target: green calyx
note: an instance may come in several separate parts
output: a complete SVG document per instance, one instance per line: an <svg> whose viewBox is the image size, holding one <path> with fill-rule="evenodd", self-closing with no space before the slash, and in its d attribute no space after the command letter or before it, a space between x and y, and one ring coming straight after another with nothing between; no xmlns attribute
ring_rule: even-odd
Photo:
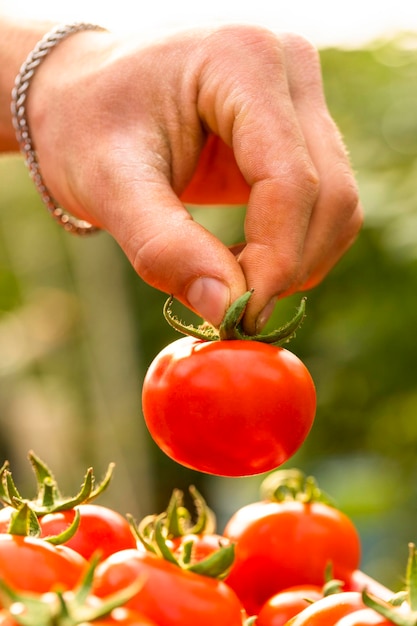
<svg viewBox="0 0 417 626"><path fill-rule="evenodd" d="M410 542L408 559L406 571L406 581L404 591L394 595L392 599L388 602L382 600L369 594L365 588L362 593L362 598L365 605L383 616L394 625L399 626L417 626L417 552L414 544Z"/></svg>
<svg viewBox="0 0 417 626"><path fill-rule="evenodd" d="M55 544L65 543L75 534L79 525L79 513L76 508L78 505L87 503L98 497L109 485L115 464L109 464L106 474L103 480L96 486L92 468L87 470L79 492L75 496L67 498L62 496L54 476L48 466L30 450L28 457L36 477L37 489L37 496L33 499L26 499L21 496L15 484L7 460L0 469L0 500L3 505L11 507L14 511L11 515L8 532L12 534L37 537L41 536L41 530L39 522L39 518L47 514L74 509L75 513L72 523L60 535L44 538L49 542Z"/></svg>
<svg viewBox="0 0 417 626"><path fill-rule="evenodd" d="M226 312L225 316L218 330L205 322L201 326L186 325L175 316L172 312L173 297L168 298L163 309L164 316L168 323L176 330L184 334L206 341L231 340L247 340L260 342L280 346L288 342L294 337L297 330L300 326L305 316L305 306L306 298L302 298L300 305L294 316L289 322L269 333L252 335L245 334L241 323L248 303L253 291L252 290L245 293L232 304Z"/></svg>
<svg viewBox="0 0 417 626"><path fill-rule="evenodd" d="M277 470L268 475L261 484L260 489L260 495L263 500L280 502L289 500L298 501L305 503L321 502L333 507L334 504L329 496L320 489L314 477L305 475L301 470L293 468Z"/></svg>
<svg viewBox="0 0 417 626"><path fill-rule="evenodd" d="M195 487L191 486L189 490L197 513L197 518L195 522L190 512L184 505L184 494L178 489L174 490L166 511L159 515L151 515L144 518L140 523L136 524L131 516L128 517L133 533L142 544L146 550L168 561L182 569L210 577L222 579L227 575L234 560L234 548L232 544L222 545L219 540L219 548L200 561L194 563L193 556L193 545L201 535L214 533L216 524L214 513L209 508L204 499ZM173 540L184 538L180 543L180 551L173 549Z"/></svg>
<svg viewBox="0 0 417 626"><path fill-rule="evenodd" d="M80 491L73 497L66 498L62 496L55 478L48 466L30 450L28 457L36 477L37 487L37 496L33 499L24 499L17 490L7 460L0 469L0 500L4 505L19 509L25 502L38 517L54 512L69 510L77 506L91 501L99 496L107 487L111 479L114 467L113 463L109 464L106 474L103 480L96 486L92 468L87 469Z"/></svg>
<svg viewBox="0 0 417 626"><path fill-rule="evenodd" d="M114 609L124 606L132 597L138 593L143 585L143 580L139 578L130 585L123 589L102 599L100 603L88 604L88 599L92 594L94 575L95 570L100 560L100 554L93 556L79 585L70 592L52 591L42 595L17 591L0 579L0 603L10 614L15 622L23 626L76 626L92 622L101 618L107 617Z"/></svg>

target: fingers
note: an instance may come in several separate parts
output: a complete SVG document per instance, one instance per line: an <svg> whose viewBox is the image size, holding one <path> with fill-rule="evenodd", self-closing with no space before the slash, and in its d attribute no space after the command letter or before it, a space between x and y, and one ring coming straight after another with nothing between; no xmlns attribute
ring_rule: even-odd
<svg viewBox="0 0 417 626"><path fill-rule="evenodd" d="M102 215L106 215L102 224L118 242L141 278L154 287L173 296L214 326L219 326L229 305L240 295L246 291L246 283L242 270L231 251L209 232L192 219L164 177L156 173L152 181L148 172L147 181L135 180L128 175L116 184L109 184L106 188L106 201L110 208L101 207ZM110 207L111 203L118 211Z"/></svg>
<svg viewBox="0 0 417 626"><path fill-rule="evenodd" d="M255 289L243 321L247 332L254 332L264 324L277 297L317 284L352 242L361 223L361 209L345 149L324 103L320 67L315 50L300 38L278 38L264 29L248 27L226 27L210 33L175 38L164 45L137 50L129 48L127 55L110 54L111 62L101 63L97 72L91 67L92 80L72 81L72 98L64 80L64 89L49 86L49 93L60 95L62 107L51 97L62 128L71 128L63 157L58 139L66 133L58 133L48 143L40 129L37 138L42 163L50 161L44 172L55 196L68 210L107 229L118 242L139 275L151 285L175 297L215 325L219 324L228 305L249 288ZM246 245L237 259L219 240L191 219L181 200L224 203L244 200L250 187L245 226ZM221 138L222 142L209 140L203 149L204 136ZM61 167L57 168L52 154L60 155ZM80 115L72 113L76 101ZM148 86L138 92L137 84Z"/></svg>
<svg viewBox="0 0 417 626"><path fill-rule="evenodd" d="M354 175L351 168L348 155L340 134L333 120L330 116L324 98L317 52L305 41L290 34L285 39L285 52L289 81L289 89L308 150L319 174L320 182L319 194L312 212L304 246L299 278L299 289L311 288L323 278L353 243L361 227L363 220L363 212ZM303 59L304 54L311 58L310 68L316 58L316 79L312 71L307 71L308 64Z"/></svg>
<svg viewBox="0 0 417 626"><path fill-rule="evenodd" d="M254 99L255 112L247 103L242 124L238 113L235 121L233 143L237 160L246 179L252 187L245 226L247 245L239 257L248 287L255 289L243 321L248 332L259 330L267 319L277 298L301 289L312 287L322 279L352 243L362 223L362 212L355 183L346 152L337 129L328 112L323 95L320 68L316 51L301 38L293 36L281 39L282 47L275 58L276 87L268 99L269 108L258 115L260 101ZM272 59L269 65L270 75L274 76ZM288 81L282 81L282 71Z"/></svg>

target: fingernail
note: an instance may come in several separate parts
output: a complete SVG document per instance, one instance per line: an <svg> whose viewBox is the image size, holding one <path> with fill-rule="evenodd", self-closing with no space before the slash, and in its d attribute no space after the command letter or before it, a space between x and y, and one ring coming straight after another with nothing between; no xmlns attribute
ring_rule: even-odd
<svg viewBox="0 0 417 626"><path fill-rule="evenodd" d="M209 277L200 277L193 282L188 289L186 296L189 303L193 309L197 311L204 320L215 326L219 326L223 319L226 310L230 302L230 291L227 285L217 279Z"/></svg>
<svg viewBox="0 0 417 626"><path fill-rule="evenodd" d="M277 301L277 297L273 297L267 304L261 312L258 317L256 323L256 331L259 332L263 329L266 324L271 316L274 310Z"/></svg>

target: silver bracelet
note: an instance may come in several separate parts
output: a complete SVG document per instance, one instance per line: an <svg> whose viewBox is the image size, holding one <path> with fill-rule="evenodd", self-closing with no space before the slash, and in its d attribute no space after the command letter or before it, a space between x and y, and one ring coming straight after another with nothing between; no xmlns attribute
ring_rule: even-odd
<svg viewBox="0 0 417 626"><path fill-rule="evenodd" d="M26 165L30 175L46 207L54 219L68 232L78 235L86 235L94 233L101 229L85 221L68 214L60 207L52 196L44 182L31 136L26 110L26 98L32 80L38 67L53 48L69 35L84 30L106 30L100 26L87 23L75 23L70 25L58 26L44 36L30 53L21 67L16 79L12 94L11 110L13 123L20 149L25 158Z"/></svg>

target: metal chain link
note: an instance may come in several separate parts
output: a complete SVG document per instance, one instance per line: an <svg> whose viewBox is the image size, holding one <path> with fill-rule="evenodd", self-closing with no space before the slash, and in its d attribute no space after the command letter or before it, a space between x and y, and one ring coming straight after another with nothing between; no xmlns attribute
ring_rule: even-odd
<svg viewBox="0 0 417 626"><path fill-rule="evenodd" d="M38 67L55 46L68 36L81 30L106 30L100 26L81 22L68 25L58 26L44 36L30 53L20 69L15 81L15 85L12 91L11 113L16 134L20 149L23 155L31 177L46 207L52 216L67 232L82 236L94 233L101 230L86 221L78 219L67 213L60 207L52 196L44 182L31 136L26 110L26 98L32 80Z"/></svg>

